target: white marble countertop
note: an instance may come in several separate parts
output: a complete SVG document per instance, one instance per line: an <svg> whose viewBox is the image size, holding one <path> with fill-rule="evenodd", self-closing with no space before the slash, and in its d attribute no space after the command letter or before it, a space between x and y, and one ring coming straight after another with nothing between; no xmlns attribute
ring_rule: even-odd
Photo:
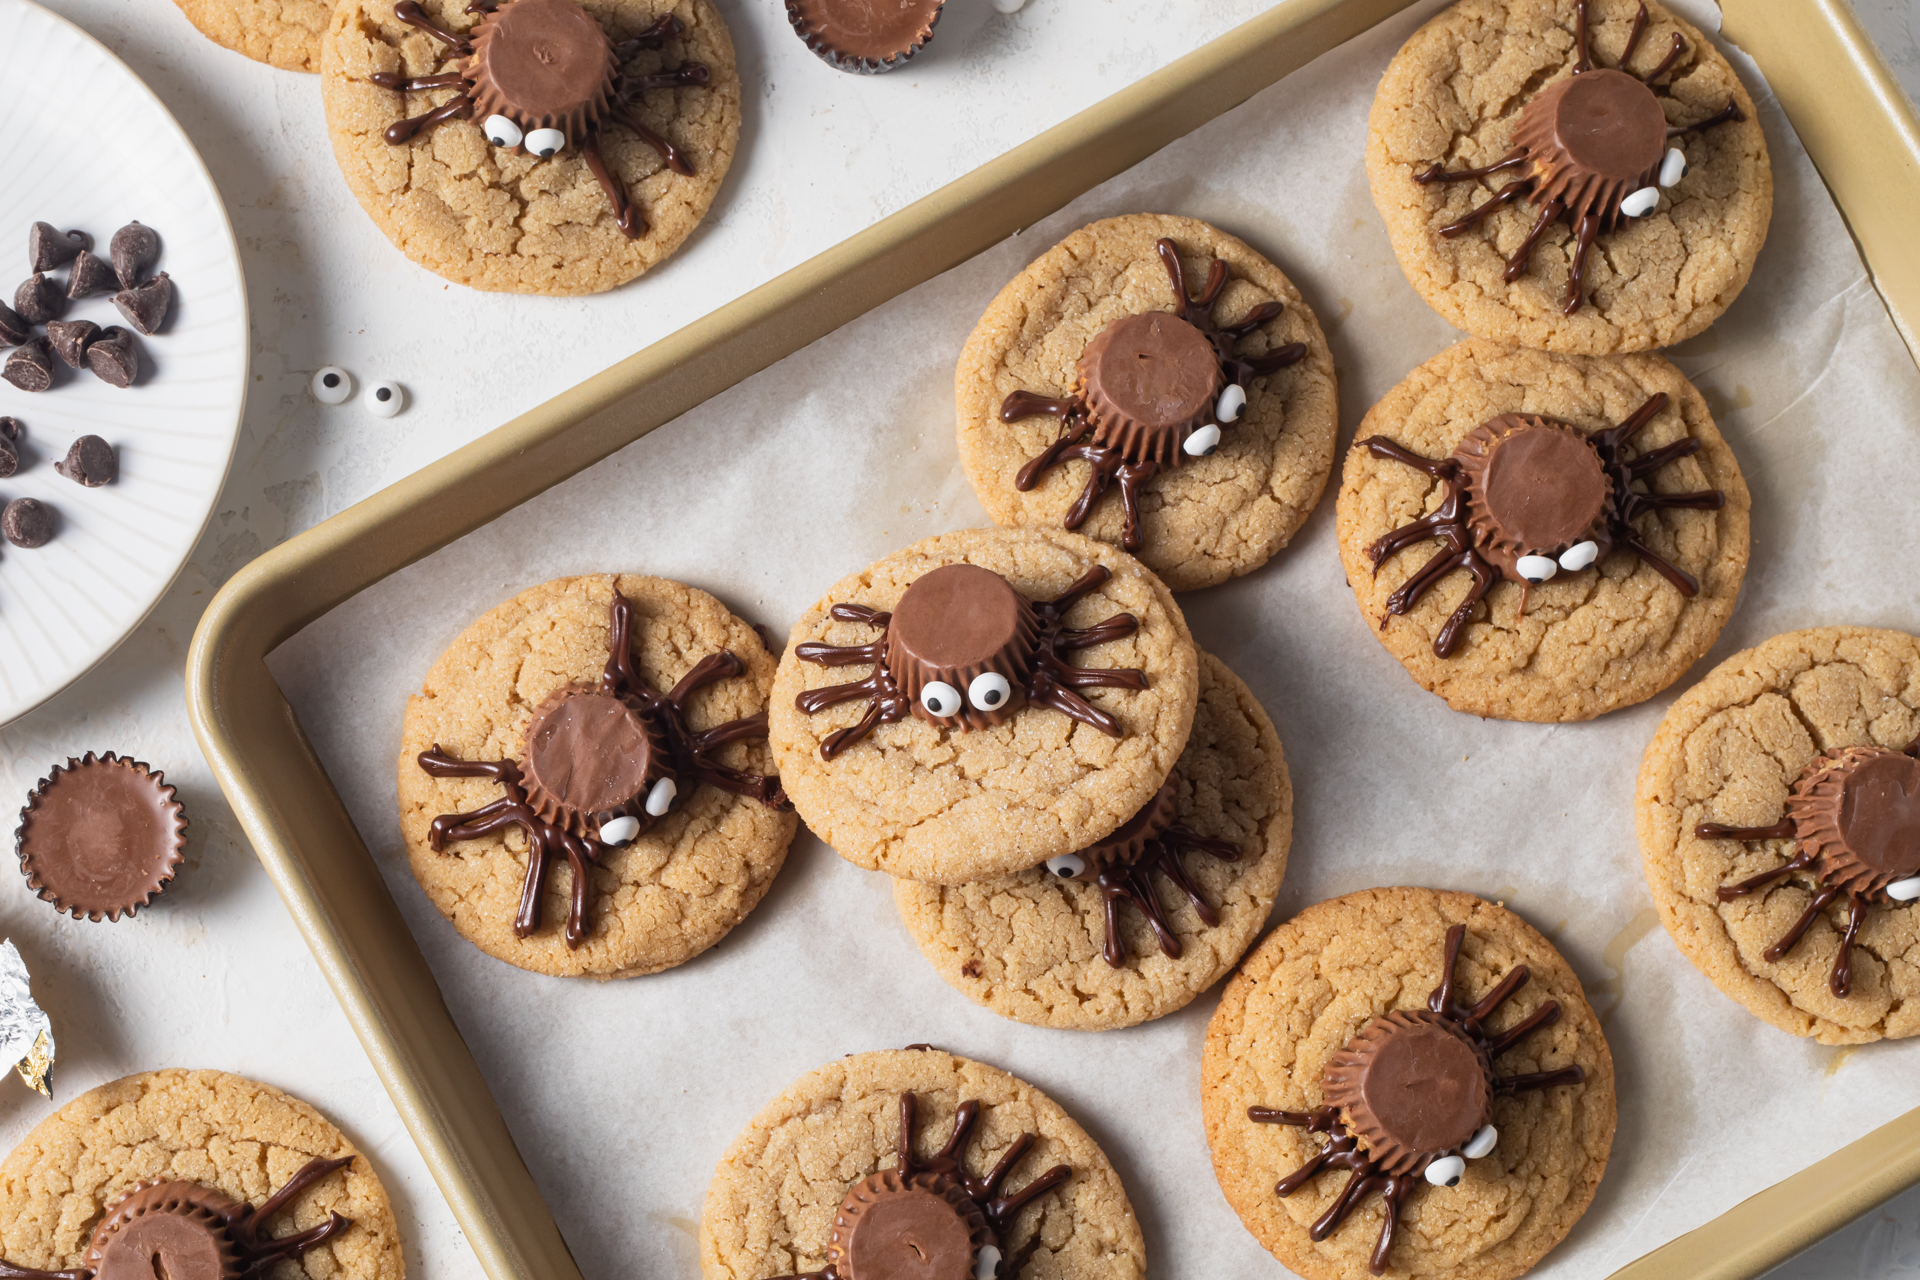
<svg viewBox="0 0 1920 1280"><path fill-rule="evenodd" d="M252 557L888 214L1261 11L1266 0L1189 0L1174 8L1115 0L1032 0L1019 15L999 16L985 0L951 0L935 41L906 71L878 79L844 76L817 62L789 33L776 0L720 0L738 48L746 111L740 154L707 224L667 266L633 286L593 299L532 299L474 294L415 268L389 246L352 200L330 157L316 77L270 70L209 44L165 0L46 0L123 57L179 117L222 189L243 253L253 325L253 387L233 470L213 521L185 574L136 635L76 686L0 732L0 794L23 795L51 764L89 749L121 749L154 763L179 785L193 822L188 867L157 909L110 927L57 918L15 878L0 893L0 930L20 944L60 1035L59 1098L130 1072L169 1065L222 1067L275 1083L321 1107L374 1158L397 1204L413 1277L477 1276L478 1268L292 924L237 828L192 739L182 699L185 649L207 599ZM1895 1200L1780 1271L1796 1280L1845 1275L1877 1280L1920 1271L1920 1190ZM355 404L323 409L304 390L312 370L328 362L407 385L413 402L400 418L376 420ZM1858 0L1858 10L1910 94L1920 94L1920 0ZM48 1108L15 1084L0 1083L0 1146L11 1146Z"/></svg>

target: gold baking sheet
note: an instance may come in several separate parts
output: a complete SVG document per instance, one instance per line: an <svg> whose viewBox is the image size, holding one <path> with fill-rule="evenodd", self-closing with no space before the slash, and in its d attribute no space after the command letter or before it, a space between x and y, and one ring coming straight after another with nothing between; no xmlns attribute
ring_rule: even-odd
<svg viewBox="0 0 1920 1280"><path fill-rule="evenodd" d="M986 249L1405 5L1393 0L1293 0L430 467L268 553L229 581L203 616L188 663L190 712L207 758L487 1271L495 1279L578 1274L379 872L263 662L268 651L340 602L575 473L858 315ZM1857 234L1884 297L1911 343L1920 285L1897 210L1920 207L1920 168L1912 116L1840 7L1809 0L1748 0L1727 5L1727 36L1758 57ZM1617 1274L1634 1277L1754 1276L1920 1176L1920 1112L1898 1120Z"/></svg>

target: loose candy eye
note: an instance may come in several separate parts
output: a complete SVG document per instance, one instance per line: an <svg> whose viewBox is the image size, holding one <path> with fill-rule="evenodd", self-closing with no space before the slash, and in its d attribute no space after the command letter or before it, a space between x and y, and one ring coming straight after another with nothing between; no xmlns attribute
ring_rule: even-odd
<svg viewBox="0 0 1920 1280"><path fill-rule="evenodd" d="M1558 567L1555 561L1549 557L1538 555L1521 556L1516 562L1515 568L1522 578L1531 584L1538 585L1547 581L1554 577Z"/></svg>
<svg viewBox="0 0 1920 1280"><path fill-rule="evenodd" d="M958 714L962 708L961 695L953 686L941 681L931 681L923 687L920 697L922 707L930 715L937 718L945 718Z"/></svg>
<svg viewBox="0 0 1920 1280"><path fill-rule="evenodd" d="M1886 889L1888 895L1898 901L1910 901L1920 897L1920 874L1891 883Z"/></svg>
<svg viewBox="0 0 1920 1280"><path fill-rule="evenodd" d="M1558 561L1560 567L1570 572L1576 572L1588 568L1598 559L1598 544L1590 539L1574 545L1561 554Z"/></svg>
<svg viewBox="0 0 1920 1280"><path fill-rule="evenodd" d="M1220 428L1216 425L1209 424L1201 427L1191 433L1182 445L1183 449L1189 456L1200 457L1209 456L1218 448L1222 435Z"/></svg>
<svg viewBox="0 0 1920 1280"><path fill-rule="evenodd" d="M353 384L351 376L346 370L337 366L325 366L318 370L311 379L310 388L313 397L321 403L329 405L342 404L353 396Z"/></svg>
<svg viewBox="0 0 1920 1280"><path fill-rule="evenodd" d="M976 1258L975 1280L997 1280L1002 1255L999 1249L992 1245L983 1245L978 1252ZM996 6L1004 5L1004 0L996 0ZM1011 11L1003 8L1003 12Z"/></svg>
<svg viewBox="0 0 1920 1280"><path fill-rule="evenodd" d="M1652 185L1637 190L1624 198L1620 205L1620 211L1625 217L1640 218L1653 211L1658 202L1660 190Z"/></svg>
<svg viewBox="0 0 1920 1280"><path fill-rule="evenodd" d="M1668 150L1661 163L1657 179L1659 186L1669 188L1674 186L1688 173L1688 167L1684 153L1677 147Z"/></svg>
<svg viewBox="0 0 1920 1280"><path fill-rule="evenodd" d="M1047 860L1045 864L1047 870L1058 878L1069 879L1079 876L1086 870L1085 861L1079 855L1070 853L1056 856Z"/></svg>
<svg viewBox="0 0 1920 1280"><path fill-rule="evenodd" d="M1490 1124L1479 1129L1462 1148L1462 1154L1468 1159L1479 1159L1491 1153L1497 1142L1498 1130Z"/></svg>
<svg viewBox="0 0 1920 1280"><path fill-rule="evenodd" d="M484 123L483 131L489 142L498 147L516 147L523 141L523 131L513 120L498 114L489 116Z"/></svg>
<svg viewBox="0 0 1920 1280"><path fill-rule="evenodd" d="M1004 675L988 671L977 677L970 684L968 690L968 701L974 709L985 712L993 711L1006 705L1011 693L1011 685Z"/></svg>
<svg viewBox="0 0 1920 1280"><path fill-rule="evenodd" d="M1465 1162L1459 1155L1444 1157L1429 1164L1424 1173L1425 1178L1430 1184L1441 1187L1453 1187L1458 1185L1462 1179L1465 1169Z"/></svg>
<svg viewBox="0 0 1920 1280"><path fill-rule="evenodd" d="M377 417L390 418L401 412L405 404L405 392L398 384L387 382L377 382L369 386L364 396L366 409Z"/></svg>
<svg viewBox="0 0 1920 1280"><path fill-rule="evenodd" d="M1244 389L1239 384L1232 384L1222 391L1217 401L1215 415L1217 422L1229 424L1238 420L1245 407L1247 399Z"/></svg>
<svg viewBox="0 0 1920 1280"><path fill-rule="evenodd" d="M662 778L654 784L649 793L645 805L646 811L650 816L657 817L663 816L669 809L677 795L677 785L671 778Z"/></svg>
<svg viewBox="0 0 1920 1280"><path fill-rule="evenodd" d="M604 844L616 847L625 845L637 835L641 827L637 819L624 815L600 824L597 838Z"/></svg>
<svg viewBox="0 0 1920 1280"><path fill-rule="evenodd" d="M541 158L548 158L562 150L565 145L565 135L557 129L545 128L533 130L525 136L525 146L528 152Z"/></svg>

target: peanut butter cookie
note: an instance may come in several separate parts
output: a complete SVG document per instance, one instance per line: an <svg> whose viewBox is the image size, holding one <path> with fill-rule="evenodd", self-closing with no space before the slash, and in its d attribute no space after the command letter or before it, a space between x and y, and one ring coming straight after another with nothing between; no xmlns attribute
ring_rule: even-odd
<svg viewBox="0 0 1920 1280"><path fill-rule="evenodd" d="M436 661L420 694L409 699L398 766L399 820L413 872L428 896L462 935L489 954L535 973L606 978L650 974L682 963L713 945L759 903L780 868L797 825L769 768L764 715L775 664L756 632L707 593L659 578L605 575L559 579L529 589L475 621Z"/></svg>
<svg viewBox="0 0 1920 1280"><path fill-rule="evenodd" d="M1733 609L1748 559L1750 499L1735 457L1713 423L1702 395L1669 363L1657 356L1573 357L1507 347L1475 338L1447 350L1414 371L1369 412L1349 453L1336 511L1341 558L1363 614L1381 642L1419 683L1458 710L1486 717L1543 722L1584 720L1643 700L1666 688L1711 646Z"/></svg>
<svg viewBox="0 0 1920 1280"><path fill-rule="evenodd" d="M1366 1280L1370 1276L1508 1280L1529 1270L1567 1234L1589 1205L1607 1165L1616 1119L1612 1056L1576 975L1548 942L1513 913L1466 893L1383 887L1321 902L1274 929L1229 983L1208 1030L1202 1065L1203 1114L1216 1174L1229 1202L1264 1248L1306 1280Z"/></svg>
<svg viewBox="0 0 1920 1280"><path fill-rule="evenodd" d="M669 256L703 219L733 159L740 125L740 92L730 35L710 0L515 0L469 8L455 0L349 0L335 8L322 48L323 99L335 155L354 195L390 240L414 262L450 280L486 290L555 295L593 294L630 281Z"/></svg>
<svg viewBox="0 0 1920 1280"><path fill-rule="evenodd" d="M760 1280L806 1272L843 1280L859 1275L1019 1276L1026 1280L1137 1280L1145 1271L1144 1241L1124 1189L1106 1157L1077 1123L1039 1090L994 1067L926 1047L850 1055L806 1074L760 1112L729 1148L716 1169L700 1222L700 1256L704 1280Z"/></svg>
<svg viewBox="0 0 1920 1280"><path fill-rule="evenodd" d="M1752 100L1725 58L1695 29L1652 0L1462 0L1425 25L1391 61L1372 106L1366 162L1373 195L1408 280L1444 318L1477 336L1580 355L1640 351L1681 342L1710 326L1743 289L1767 234L1773 184L1766 143Z"/></svg>
<svg viewBox="0 0 1920 1280"><path fill-rule="evenodd" d="M1240 240L1193 218L1142 214L1107 219L1080 229L1036 260L1000 292L969 339L956 370L959 453L969 480L991 517L1002 526L1070 528L1130 550L1177 591L1209 586L1258 568L1284 546L1318 502L1331 469L1337 428L1336 379L1325 337L1298 290L1279 269Z"/></svg>
<svg viewBox="0 0 1920 1280"><path fill-rule="evenodd" d="M1159 790L1187 742L1197 693L1197 655L1183 616L1166 587L1137 561L1114 548L1060 529L955 531L914 544L839 582L797 622L774 680L769 737L787 792L813 831L856 866L930 883L955 884L1007 875L1084 848L1122 826Z"/></svg>
<svg viewBox="0 0 1920 1280"><path fill-rule="evenodd" d="M1777 1028L1827 1044L1855 1044L1920 1033L1920 920L1911 904L1920 891L1920 639L1898 631L1838 626L1784 633L1724 661L1672 706L1647 750L1637 782L1636 819L1648 883L1669 934L1686 957L1722 991Z"/></svg>
<svg viewBox="0 0 1920 1280"><path fill-rule="evenodd" d="M218 1071L169 1069L133 1075L90 1090L38 1124L0 1165L0 1256L15 1267L135 1275L251 1274L256 1266L277 1277L299 1275L342 1280L404 1280L402 1248L387 1194L365 1156L314 1108L267 1085ZM268 1211L257 1225L246 1219L261 1208ZM276 1255L298 1261L272 1263Z"/></svg>
<svg viewBox="0 0 1920 1280"><path fill-rule="evenodd" d="M333 9L325 0L175 0L192 25L215 43L252 59L281 69L316 72L321 68L321 41Z"/></svg>
<svg viewBox="0 0 1920 1280"><path fill-rule="evenodd" d="M1007 878L947 887L896 880L896 906L921 950L950 985L999 1015L1035 1025L1097 1030L1129 1026L1177 1011L1228 974L1264 925L1285 873L1292 828L1292 794L1281 745L1269 718L1250 690L1218 658L1201 653L1196 712L1186 748L1165 786L1136 818L1093 847Z"/></svg>

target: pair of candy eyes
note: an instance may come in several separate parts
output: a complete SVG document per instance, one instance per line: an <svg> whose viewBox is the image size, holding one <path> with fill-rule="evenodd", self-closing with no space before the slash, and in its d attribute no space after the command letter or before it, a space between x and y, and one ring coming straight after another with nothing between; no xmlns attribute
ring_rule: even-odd
<svg viewBox="0 0 1920 1280"><path fill-rule="evenodd" d="M1558 571L1578 572L1589 567L1597 560L1599 551L1597 543L1592 540L1586 540L1574 545L1561 554L1557 559L1539 554L1523 556L1516 561L1515 567L1520 576L1530 584L1538 585L1552 579Z"/></svg>
<svg viewBox="0 0 1920 1280"><path fill-rule="evenodd" d="M329 405L340 405L352 398L354 392L352 374L339 366L326 366L316 371L310 382L311 393L318 402ZM405 391L398 383L381 381L369 385L363 397L366 409L377 417L389 418L398 414L405 406Z"/></svg>
<svg viewBox="0 0 1920 1280"><path fill-rule="evenodd" d="M524 144L527 151L538 158L548 158L562 150L566 141L564 133L554 128L543 128L524 133L514 121L496 113L488 117L483 125L483 133L494 146L511 148Z"/></svg>
<svg viewBox="0 0 1920 1280"><path fill-rule="evenodd" d="M1678 148L1670 148L1660 164L1656 178L1658 185L1644 187L1629 194L1621 200L1620 210L1625 216L1639 218L1651 213L1657 204L1660 188L1672 188L1689 172L1684 153Z"/></svg>
<svg viewBox="0 0 1920 1280"><path fill-rule="evenodd" d="M1446 1156L1431 1162L1424 1172L1425 1179L1433 1186L1454 1187L1464 1178L1465 1158L1478 1159L1491 1153L1497 1142L1498 1130L1490 1124L1482 1127L1460 1150L1460 1154Z"/></svg>
<svg viewBox="0 0 1920 1280"><path fill-rule="evenodd" d="M966 700L977 711L990 712L1003 708L1011 697L1012 687L1007 678L999 673L988 672L974 678L968 686ZM960 714L962 707L960 691L946 682L932 681L923 687L920 696L921 706L929 715L938 718L947 718Z"/></svg>

